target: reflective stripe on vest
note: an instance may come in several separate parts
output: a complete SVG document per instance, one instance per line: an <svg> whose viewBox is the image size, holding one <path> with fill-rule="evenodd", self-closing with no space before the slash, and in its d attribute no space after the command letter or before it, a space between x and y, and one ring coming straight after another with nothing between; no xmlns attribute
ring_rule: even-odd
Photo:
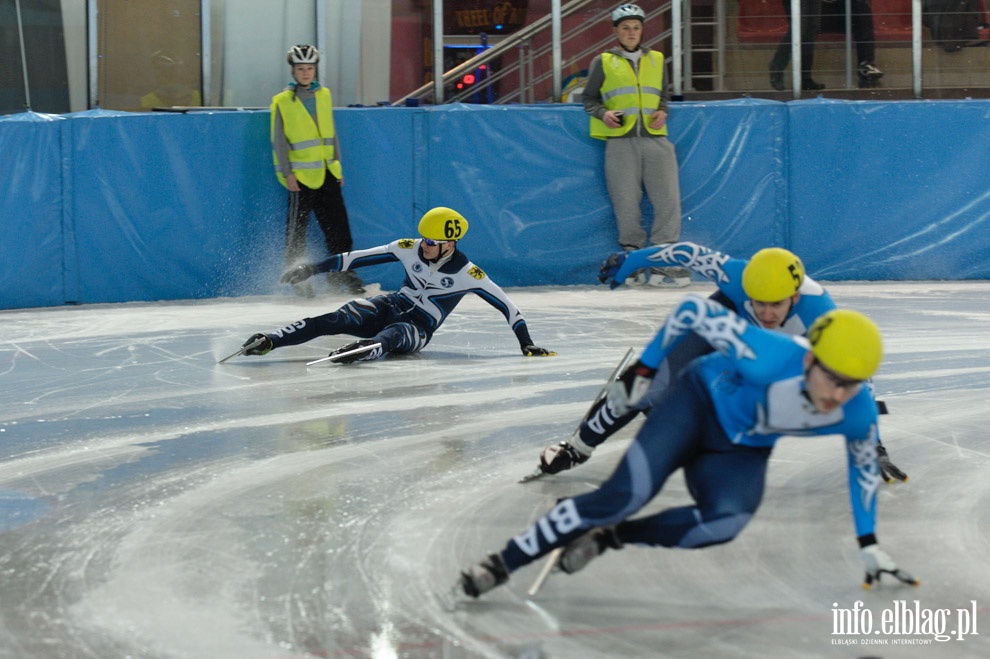
<svg viewBox="0 0 990 659"><path fill-rule="evenodd" d="M613 129L606 126L603 121L595 117L590 117L590 133L592 137L602 139L624 135L632 129L636 116L640 114L643 125L648 133L655 135L667 135L666 123L659 129L650 127L651 115L659 108L663 86L664 58L662 54L651 50L639 58L638 75L627 58L608 52L602 53L601 60L605 77L601 90L603 104L607 110L624 112L622 126Z"/></svg>
<svg viewBox="0 0 990 659"><path fill-rule="evenodd" d="M289 159L292 170L299 182L309 188L319 188L324 184L327 168L338 180L343 172L334 152L335 129L332 111L332 98L328 88L322 87L315 92L318 122L319 126L315 123L305 106L290 89L275 96L271 108L271 123L274 128L275 112L280 112L289 149ZM277 171L278 180L285 186L286 182L281 172ZM277 157L273 150L273 159L278 168Z"/></svg>

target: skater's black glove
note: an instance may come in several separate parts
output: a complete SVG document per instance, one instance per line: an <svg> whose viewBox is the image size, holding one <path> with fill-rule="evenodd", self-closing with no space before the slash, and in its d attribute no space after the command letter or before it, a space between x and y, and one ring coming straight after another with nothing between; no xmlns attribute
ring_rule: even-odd
<svg viewBox="0 0 990 659"><path fill-rule="evenodd" d="M242 344L243 354L253 356L258 356L267 354L274 349L273 342L270 336L260 333L256 333L250 337Z"/></svg>
<svg viewBox="0 0 990 659"><path fill-rule="evenodd" d="M313 276L316 272L316 267L309 263L296 266L285 271L280 278L280 283L293 285L306 280Z"/></svg>
<svg viewBox="0 0 990 659"><path fill-rule="evenodd" d="M866 573L864 581L864 588L869 589L876 581L878 584L883 573L889 574L904 583L917 587L921 583L907 572L898 568L891 557L879 547L874 536L870 534L859 538L861 552L866 568Z"/></svg>
<svg viewBox="0 0 990 659"><path fill-rule="evenodd" d="M527 357L542 356L554 356L558 353L533 345L521 346L522 354Z"/></svg>
<svg viewBox="0 0 990 659"><path fill-rule="evenodd" d="M881 475L886 483L891 483L895 479L902 481L908 481L908 475L891 462L886 449L881 443L877 447L878 459Z"/></svg>
<svg viewBox="0 0 990 659"><path fill-rule="evenodd" d="M616 415L623 416L635 407L646 394L650 388L657 369L646 366L641 361L637 361L626 369L619 377L607 387L607 397L608 403Z"/></svg>
<svg viewBox="0 0 990 659"><path fill-rule="evenodd" d="M623 283L614 280L627 255L626 252L619 252L611 255L602 263L598 277L599 281L603 283L610 283L610 288L615 289Z"/></svg>

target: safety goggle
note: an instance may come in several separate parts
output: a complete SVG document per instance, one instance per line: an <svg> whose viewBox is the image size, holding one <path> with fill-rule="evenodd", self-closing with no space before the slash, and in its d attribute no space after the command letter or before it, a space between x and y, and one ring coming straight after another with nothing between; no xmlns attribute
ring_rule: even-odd
<svg viewBox="0 0 990 659"><path fill-rule="evenodd" d="M445 244L449 242L455 242L448 240L441 240L439 241L427 238L422 238L422 242L428 246L437 246Z"/></svg>
<svg viewBox="0 0 990 659"><path fill-rule="evenodd" d="M864 381L845 377L826 367L821 361L816 358L813 363L818 366L827 379L834 387L843 389L847 391L857 391L860 388Z"/></svg>

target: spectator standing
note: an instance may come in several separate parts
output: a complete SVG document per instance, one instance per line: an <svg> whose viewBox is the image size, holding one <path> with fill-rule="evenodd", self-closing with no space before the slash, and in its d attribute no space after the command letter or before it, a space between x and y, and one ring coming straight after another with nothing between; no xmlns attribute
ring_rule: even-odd
<svg viewBox="0 0 990 659"><path fill-rule="evenodd" d="M615 9L611 15L618 45L595 57L590 64L583 100L585 110L590 116L590 135L605 141L605 178L617 223L620 247L628 251L644 248L648 244L658 245L677 241L680 235L681 211L677 162L674 146L668 139L669 94L664 77L664 57L662 53L643 47L642 40L645 12L636 4L624 4ZM635 283L666 287L681 287L690 283L690 273L684 268L656 268L636 274ZM643 227L641 205L644 187L653 207L654 217L649 237Z"/></svg>
<svg viewBox="0 0 990 659"><path fill-rule="evenodd" d="M316 78L319 53L312 45L296 45L286 53L293 80L284 91L274 96L271 105L271 139L276 176L289 193L286 233L285 265L291 267L304 260L306 249L306 233L310 213L314 214L324 235L327 249L330 255L351 251L353 246L347 213L341 189L343 182L339 145L333 119L331 94L328 88L320 85ZM332 292L356 295L364 293L363 283L353 272L328 273L328 284ZM295 292L303 297L312 297L314 293L311 281L292 285Z"/></svg>

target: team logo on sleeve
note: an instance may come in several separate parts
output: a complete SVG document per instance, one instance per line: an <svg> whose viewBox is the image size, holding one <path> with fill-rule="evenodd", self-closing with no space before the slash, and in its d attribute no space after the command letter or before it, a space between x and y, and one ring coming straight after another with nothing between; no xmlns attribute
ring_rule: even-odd
<svg viewBox="0 0 990 659"><path fill-rule="evenodd" d="M405 238L398 241L398 247L405 249L409 249L411 248L416 244L414 239Z"/></svg>
<svg viewBox="0 0 990 659"><path fill-rule="evenodd" d="M477 266L473 266L468 270L468 274L475 279L480 280L485 278L485 274L481 268Z"/></svg>
<svg viewBox="0 0 990 659"><path fill-rule="evenodd" d="M722 267L729 260L729 256L698 245L687 243L673 243L663 247L650 257L649 260L669 264L673 263L694 270L708 279L717 283L729 282L729 278Z"/></svg>
<svg viewBox="0 0 990 659"><path fill-rule="evenodd" d="M449 289L454 286L454 281L452 277L446 276L441 279L440 284L441 288Z"/></svg>

